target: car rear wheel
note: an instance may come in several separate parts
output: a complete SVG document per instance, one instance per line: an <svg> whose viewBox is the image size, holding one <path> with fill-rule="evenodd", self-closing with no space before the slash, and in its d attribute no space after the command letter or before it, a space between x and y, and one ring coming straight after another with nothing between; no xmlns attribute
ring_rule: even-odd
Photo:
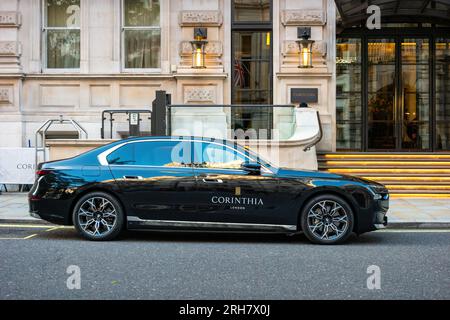
<svg viewBox="0 0 450 320"><path fill-rule="evenodd" d="M80 198L74 208L73 215L73 219L74 225L79 234L85 238L91 240L100 241L111 240L117 237L122 230L124 222L124 214L119 202L112 196L103 192L92 192Z"/></svg>
<svg viewBox="0 0 450 320"><path fill-rule="evenodd" d="M332 195L320 195L310 200L304 208L301 215L301 224L302 230L307 238L312 242L318 244L334 244L341 243L348 239L352 232L354 223L354 216L351 208L348 203L339 197Z"/></svg>

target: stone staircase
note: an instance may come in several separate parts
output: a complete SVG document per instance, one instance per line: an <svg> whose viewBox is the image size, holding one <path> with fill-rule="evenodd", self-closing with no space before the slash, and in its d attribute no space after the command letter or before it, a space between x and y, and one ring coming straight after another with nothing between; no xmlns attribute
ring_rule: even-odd
<svg viewBox="0 0 450 320"><path fill-rule="evenodd" d="M379 182L387 186L392 197L416 197L439 198L450 198L450 153L336 153L330 154L319 154L318 158L319 170L331 172L358 176Z"/></svg>

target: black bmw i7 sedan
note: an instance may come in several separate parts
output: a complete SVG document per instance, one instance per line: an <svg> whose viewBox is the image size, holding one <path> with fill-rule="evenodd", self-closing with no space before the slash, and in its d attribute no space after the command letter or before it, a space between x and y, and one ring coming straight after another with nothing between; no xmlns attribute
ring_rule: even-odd
<svg viewBox="0 0 450 320"><path fill-rule="evenodd" d="M314 171L294 170L276 167L253 152L231 141L189 137L140 137L114 142L69 159L40 163L36 173L36 180L29 194L30 215L53 223L74 226L80 235L90 240L110 240L115 238L125 229L232 231L294 233L303 232L311 242L321 244L334 244L344 242L352 233L361 234L386 225L389 196L387 189L381 184L354 177Z"/></svg>

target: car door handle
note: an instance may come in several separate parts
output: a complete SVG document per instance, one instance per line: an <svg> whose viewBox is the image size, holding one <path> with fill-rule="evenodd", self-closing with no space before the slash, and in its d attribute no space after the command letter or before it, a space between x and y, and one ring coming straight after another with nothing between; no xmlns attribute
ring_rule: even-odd
<svg viewBox="0 0 450 320"><path fill-rule="evenodd" d="M219 179L209 178L203 178L202 181L206 183L223 183L223 180Z"/></svg>
<svg viewBox="0 0 450 320"><path fill-rule="evenodd" d="M144 178L141 176L131 176L125 175L127 176L123 176L124 179L129 180L141 180Z"/></svg>

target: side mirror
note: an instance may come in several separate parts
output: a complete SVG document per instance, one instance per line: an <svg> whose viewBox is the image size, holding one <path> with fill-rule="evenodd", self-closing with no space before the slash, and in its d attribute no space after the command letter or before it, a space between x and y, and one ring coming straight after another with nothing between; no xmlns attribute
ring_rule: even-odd
<svg viewBox="0 0 450 320"><path fill-rule="evenodd" d="M245 162L241 164L241 169L247 172L252 175L260 175L261 173L261 166L259 163L253 162Z"/></svg>

